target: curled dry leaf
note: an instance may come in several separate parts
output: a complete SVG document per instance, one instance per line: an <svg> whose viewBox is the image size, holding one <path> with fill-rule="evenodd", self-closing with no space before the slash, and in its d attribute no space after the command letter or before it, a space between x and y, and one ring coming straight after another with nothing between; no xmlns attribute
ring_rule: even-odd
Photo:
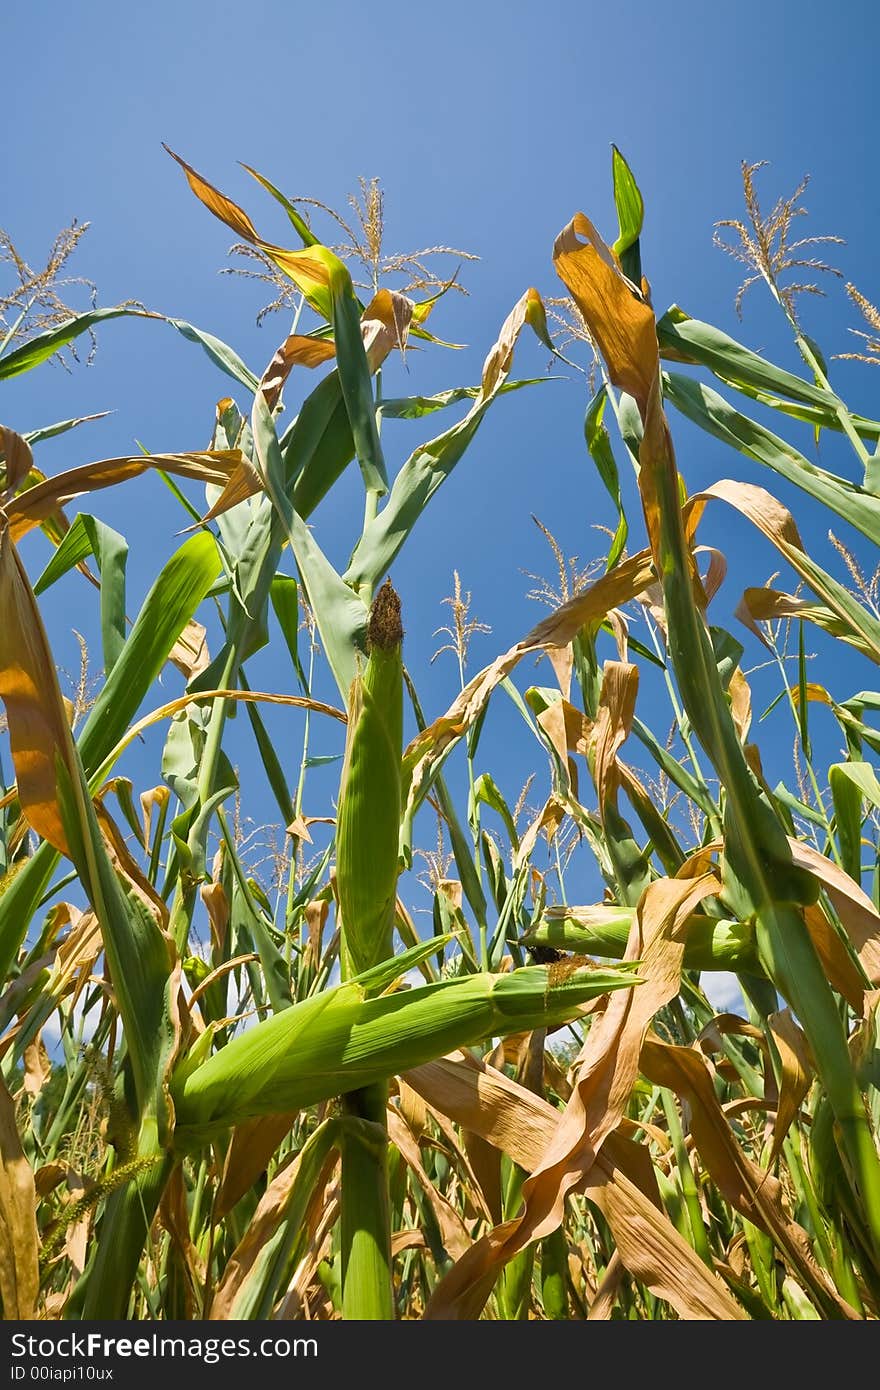
<svg viewBox="0 0 880 1390"><path fill-rule="evenodd" d="M618 1164L618 1152L603 1148L583 1192L603 1210L626 1268L686 1319L741 1320L747 1317L718 1278L708 1269L662 1213ZM406 1081L432 1106L470 1132L507 1154L528 1171L534 1171L557 1131L560 1115L550 1104L464 1051L406 1072ZM478 1316L484 1299L477 1298L469 1311L434 1302L430 1317ZM497 1227L500 1239L507 1228Z"/></svg>
<svg viewBox="0 0 880 1390"><path fill-rule="evenodd" d="M634 917L624 960L638 960L642 985L631 991L621 991L592 1025L578 1061L577 1082L549 1145L523 1187L523 1213L477 1241L437 1287L431 1301L437 1316L473 1316L473 1307L488 1295L499 1269L529 1243L554 1231L563 1219L565 1200L570 1193L583 1190L602 1144L619 1124L638 1074L641 1045L646 1029L657 1010L674 997L679 988L684 950L683 928L697 904L720 889L718 880L711 872L696 879L662 879L648 885Z"/></svg>
<svg viewBox="0 0 880 1390"><path fill-rule="evenodd" d="M404 752L404 774L410 778L410 804L437 763L479 716L497 685L506 678L524 656L542 650L567 646L585 625L601 622L609 611L633 599L652 583L654 575L650 552L644 551L620 564L537 625L526 636L477 675L467 684L447 712L414 738Z"/></svg>
<svg viewBox="0 0 880 1390"><path fill-rule="evenodd" d="M265 1261L271 1258L275 1240L284 1224L294 1216L300 1239L308 1243L321 1222L325 1206L325 1190L338 1163L336 1151L331 1145L336 1133L328 1121L322 1130L316 1131L303 1149L272 1180L260 1201L244 1235L226 1264L224 1274L213 1298L208 1316L212 1320L228 1320L249 1315L252 1298L259 1299Z"/></svg>
<svg viewBox="0 0 880 1390"><path fill-rule="evenodd" d="M100 460L47 478L13 498L5 508L13 540L18 541L31 530L56 514L63 505L80 496L115 485L136 477L153 468L203 483L223 487L242 464L242 455L238 449L190 453L129 456Z"/></svg>
<svg viewBox="0 0 880 1390"><path fill-rule="evenodd" d="M34 1038L25 1048L23 1054L23 1084L25 1092L31 1100L36 1099L51 1074L51 1062L39 1031Z"/></svg>
<svg viewBox="0 0 880 1390"><path fill-rule="evenodd" d="M439 1190L431 1180L421 1160L419 1145L402 1116L395 1107L389 1106L387 1112L388 1136L415 1175L434 1213L445 1249L454 1260L460 1258L470 1245L470 1237L461 1217L452 1204Z"/></svg>
<svg viewBox="0 0 880 1390"><path fill-rule="evenodd" d="M704 1163L720 1191L749 1221L765 1230L826 1312L836 1317L856 1318L860 1316L838 1292L830 1278L814 1259L808 1233L786 1212L781 1184L751 1160L741 1148L719 1102L708 1061L698 1049L673 1046L650 1035L642 1047L641 1068L650 1081L675 1091L686 1105L694 1141Z"/></svg>
<svg viewBox="0 0 880 1390"><path fill-rule="evenodd" d="M295 1119L294 1114L278 1114L252 1118L234 1127L222 1169L222 1177L215 1204L215 1219L221 1222L267 1168L273 1155L290 1131Z"/></svg>
<svg viewBox="0 0 880 1390"><path fill-rule="evenodd" d="M659 353L653 312L635 285L624 276L617 258L584 214L579 212L559 234L553 249L554 267L575 301L586 326L605 360L612 383L634 397L644 412L658 368Z"/></svg>
<svg viewBox="0 0 880 1390"><path fill-rule="evenodd" d="M619 780L617 754L631 731L639 680L639 669L633 665L610 661L605 663L597 716L590 734L590 754L598 797L600 816L604 819L607 805L616 805L616 791Z"/></svg>
<svg viewBox="0 0 880 1390"><path fill-rule="evenodd" d="M789 839L793 863L815 875L828 896L856 950L865 973L872 984L880 984L880 917L872 901L860 886L836 864L822 855L807 843Z"/></svg>
<svg viewBox="0 0 880 1390"><path fill-rule="evenodd" d="M210 663L210 655L208 650L206 627L192 618L186 625L171 650L168 659L184 676L188 683L207 668Z"/></svg>
<svg viewBox="0 0 880 1390"><path fill-rule="evenodd" d="M803 1031L795 1021L789 1009L784 1009L768 1016L768 1025L777 1048L782 1066L772 1146L767 1166L772 1165L812 1083L814 1066L809 1047Z"/></svg>
<svg viewBox="0 0 880 1390"><path fill-rule="evenodd" d="M847 638L875 662L880 662L880 627L869 613L840 585L815 564L805 546L791 512L768 491L756 485L725 478L689 498L686 508L686 523L690 533L697 527L707 501L722 500L738 511L763 533L820 599L822 605L816 615L817 622L825 609L832 615L834 625L827 619L821 624L838 636L850 634Z"/></svg>
<svg viewBox="0 0 880 1390"><path fill-rule="evenodd" d="M30 446L22 436L6 426L0 425L0 467L3 471L0 480L0 489L12 495L33 468L33 456Z"/></svg>
<svg viewBox="0 0 880 1390"><path fill-rule="evenodd" d="M35 1215L36 1197L33 1171L23 1151L16 1124L14 1103L4 1084L0 1080L0 1294L5 1319L29 1320L35 1317L39 1287L38 1234Z"/></svg>

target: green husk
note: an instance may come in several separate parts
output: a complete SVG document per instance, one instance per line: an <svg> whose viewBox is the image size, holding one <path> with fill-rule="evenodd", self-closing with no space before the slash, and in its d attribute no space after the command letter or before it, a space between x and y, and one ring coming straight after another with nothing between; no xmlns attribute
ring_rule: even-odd
<svg viewBox="0 0 880 1390"><path fill-rule="evenodd" d="M400 602L390 582L386 581L373 603L368 632L369 656L363 675L355 677L349 699L348 728L337 819L337 894L340 909L343 971L352 976L390 957L398 874L398 847L401 810L402 679Z"/></svg>
<svg viewBox="0 0 880 1390"><path fill-rule="evenodd" d="M544 946L620 960L625 951L634 912L626 907L600 907L550 909L545 917L523 938L524 944ZM712 918L695 913L686 923L684 965L686 969L702 971L744 971L750 973L762 973L757 953L755 930L753 924Z"/></svg>
<svg viewBox="0 0 880 1390"><path fill-rule="evenodd" d="M489 1037L564 1023L575 1017L581 1005L600 994L638 983L634 975L622 970L598 970L573 963L562 966L529 966L504 975L476 974L368 998L372 974L352 980L299 1003L242 1034L195 1069L179 1068L171 1087L177 1116L177 1143L182 1146L255 1115L294 1110L365 1087L460 1047L473 1045Z"/></svg>

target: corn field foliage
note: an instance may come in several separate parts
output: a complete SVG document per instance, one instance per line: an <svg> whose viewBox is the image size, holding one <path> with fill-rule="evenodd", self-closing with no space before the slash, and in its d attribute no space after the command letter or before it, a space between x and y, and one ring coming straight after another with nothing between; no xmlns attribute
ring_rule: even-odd
<svg viewBox="0 0 880 1390"><path fill-rule="evenodd" d="M0 430L0 990L0 1295L6 1319L874 1319L880 1310L880 916L878 748L880 609L865 555L880 542L880 424L847 408L801 318L828 265L791 230L803 189L762 213L753 165L744 169L745 219L719 224L717 239L746 269L743 289L771 294L803 361L794 373L676 306L658 317L651 301L641 193L617 150L612 171L618 230L610 243L577 211L551 248L559 299L526 290L499 329L478 382L429 396L383 396L383 362L415 350L455 362L432 329L456 298L433 253L383 254L379 186L364 183L351 219L286 195L249 169L286 215L292 249L264 240L246 212L175 155L193 195L236 235L240 271L264 283L293 327L260 377L209 331L164 318L236 385L217 404L209 448L108 458L49 476L40 469L40 441L83 422ZM582 574L556 548L561 580L548 616L474 676L465 673L468 641L480 628L457 573L445 633L462 678L450 709L426 707L426 674L406 666L407 594L394 588L395 561L413 532L428 535L432 500L504 393L544 389L513 374L522 334L590 380L584 435L598 495L616 516L601 561ZM41 274L3 246L20 282L3 298L0 379L69 356L113 317L161 318L136 304L67 310L60 273L80 234L70 228ZM127 540L90 510L100 494L151 470L173 494L165 560L138 612L126 603ZM103 679L65 693L41 618L40 597L63 577L96 612ZM702 517L734 509L779 575L742 593L734 633L712 621L726 558L701 540ZM263 771L285 833L267 877L250 854L230 745L232 722ZM484 765L480 733L497 703L514 706L534 776L516 806L501 794L507 771ZM330 562L312 513L349 470L362 480L363 522L343 573ZM711 438L724 475L694 494L677 470L673 439L683 418ZM825 511L836 540L822 564L773 490L780 477ZM767 746L747 671L770 668L794 755L778 782L779 735ZM315 746L333 748L339 785L321 806L314 801ZM880 313L851 288L866 324L855 357L880 357ZM740 1011L719 1013L707 996L717 971L737 977ZM124 769L131 745L162 749L152 777L135 785ZM52 544L42 574L28 575L20 544L37 527ZM254 688L248 662L269 643L280 688ZM420 870L433 898L432 926L417 926L411 888ZM400 464L398 420L421 421L425 440ZM841 476L817 466L815 443L836 434ZM565 879L601 883L596 902L573 901ZM636 478L642 513L626 515L621 477ZM840 689L840 675L862 664L861 690Z"/></svg>

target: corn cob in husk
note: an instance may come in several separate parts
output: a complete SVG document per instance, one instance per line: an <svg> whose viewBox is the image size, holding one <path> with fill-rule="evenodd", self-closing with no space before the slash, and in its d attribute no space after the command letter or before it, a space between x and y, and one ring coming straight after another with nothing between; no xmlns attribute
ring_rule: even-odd
<svg viewBox="0 0 880 1390"><path fill-rule="evenodd" d="M368 631L369 656L363 672L354 679L349 697L348 728L337 815L336 850L336 887L340 916L343 976L352 976L390 957L398 874L398 846L401 811L402 678L400 602L389 580L385 582L372 606Z"/></svg>
<svg viewBox="0 0 880 1390"><path fill-rule="evenodd" d="M631 908L601 905L552 909L523 938L523 945L546 947L621 960L626 948L634 912ZM684 968L702 971L743 971L754 974L764 974L758 957L754 924L718 919L695 913L688 920L684 929L685 943Z"/></svg>
<svg viewBox="0 0 880 1390"><path fill-rule="evenodd" d="M172 1086L179 1144L259 1114L290 1111L354 1091L445 1054L454 1048L476 1044L489 1037L560 1024L575 1018L581 1005L603 993L638 983L626 969L597 969L566 963L562 966L528 966L504 975L474 974L368 998L371 975L347 982L301 1002L245 1032L198 1066L180 1068Z"/></svg>

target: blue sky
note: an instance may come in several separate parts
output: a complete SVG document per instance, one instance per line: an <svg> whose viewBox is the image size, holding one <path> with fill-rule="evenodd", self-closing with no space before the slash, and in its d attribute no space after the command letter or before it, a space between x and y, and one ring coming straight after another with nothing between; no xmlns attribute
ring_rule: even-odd
<svg viewBox="0 0 880 1390"><path fill-rule="evenodd" d="M626 152L648 206L641 252L658 310L674 300L797 370L796 356L765 295L754 290L739 326L732 311L738 268L711 246L714 219L740 215L740 160L770 160L760 186L767 205L811 172L804 231L845 236L833 259L871 299L880 297L875 266L880 190L874 176L877 124L871 97L880 12L870 3L698 3L509 3L381 4L200 0L132 7L100 0L44 7L7 0L0 23L0 44L16 63L0 160L4 191L3 223L29 261L37 264L58 228L74 216L92 222L74 269L97 283L101 304L132 298L210 329L260 370L287 331L281 315L254 325L263 298L245 282L217 275L232 236L194 200L160 144L164 140L249 210L269 237L284 237L284 217L236 165L246 160L287 191L341 206L360 176L380 175L386 192L386 238L389 251L446 242L482 257L464 273L470 299L449 298L436 314L436 332L470 345L466 352L410 356L408 376L396 366L389 394L473 383L499 325L526 286L559 293L549 258L555 233L581 207L611 236L610 142ZM521 570L549 572L551 559L530 515L549 525L567 553L588 560L600 547L591 526L613 520L582 443L584 385L572 379L498 401L455 476L437 498L393 573L406 605L407 655L429 713L441 713L457 690L453 661L428 666L455 566L492 634L474 640L472 670L514 641L540 617ZM193 449L207 444L215 401L229 385L197 350L160 325L121 322L102 327L96 364L69 375L51 366L4 386L2 420L20 430L91 410L113 409L112 418L42 446L38 462L49 472L144 445L155 451ZM131 611L182 524L159 480L148 478L97 499L95 512L129 536ZM762 482L789 503L824 564L835 569L825 521L804 496L674 420L681 469L691 489L730 474ZM760 583L778 567L775 553L731 513L707 519L705 538L725 548L732 567L715 616L726 623L745 582ZM61 663L76 664L72 627L95 632L94 598L75 577L46 606ZM354 474L315 516L317 539L342 563L360 525L361 502ZM503 756L505 789L515 797L526 771L543 763L512 716L502 712L487 734L486 761ZM830 298L807 307L807 327L829 353L847 349L847 328L858 324L838 284L829 282ZM876 377L858 365L843 374L853 407L875 415ZM388 464L396 469L431 424L386 429ZM840 697L870 683L873 674L848 658L838 666ZM537 376L546 369L546 350L524 341L515 372ZM263 662L258 675L269 688L291 688L288 668ZM766 731L786 757L792 737L783 713ZM39 536L25 550L34 575L46 560ZM823 443L822 462L852 471L833 443ZM627 479L631 518L640 536L639 512Z"/></svg>

